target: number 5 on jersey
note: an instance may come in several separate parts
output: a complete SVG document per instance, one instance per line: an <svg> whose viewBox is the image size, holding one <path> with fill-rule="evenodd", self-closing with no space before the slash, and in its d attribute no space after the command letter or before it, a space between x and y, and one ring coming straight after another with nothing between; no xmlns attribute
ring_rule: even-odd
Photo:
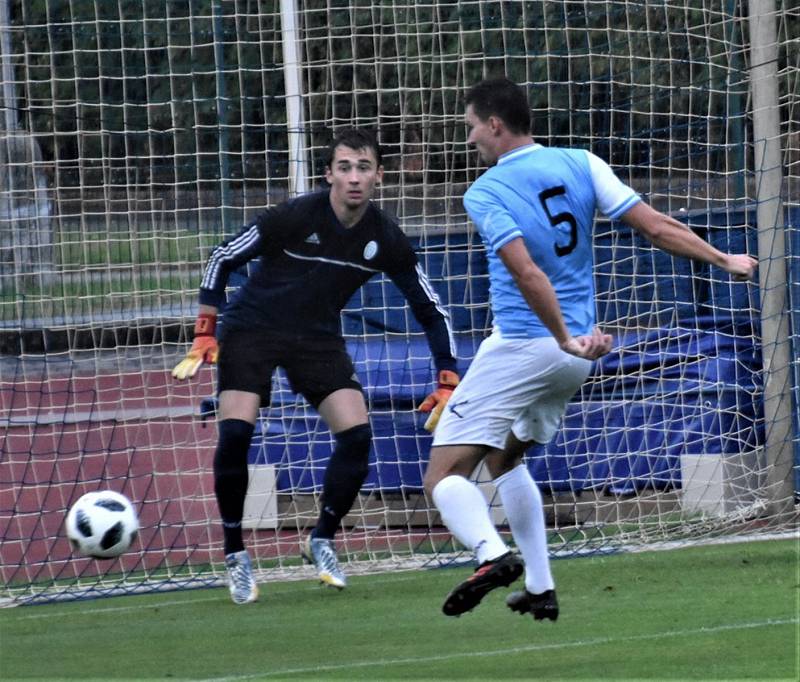
<svg viewBox="0 0 800 682"><path fill-rule="evenodd" d="M551 225L555 228L562 223L567 223L570 227L570 238L568 243L562 246L557 241L554 245L554 249L557 256L562 257L568 254L576 248L578 235L577 222L573 214L567 211L553 215L548 207L547 200L559 196L566 194L565 186L561 185L542 191L539 195L540 202L550 221Z"/></svg>

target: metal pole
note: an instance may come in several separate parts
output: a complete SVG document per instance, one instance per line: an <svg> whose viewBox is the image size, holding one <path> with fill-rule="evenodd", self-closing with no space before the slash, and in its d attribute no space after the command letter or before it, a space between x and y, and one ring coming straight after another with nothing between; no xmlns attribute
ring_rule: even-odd
<svg viewBox="0 0 800 682"><path fill-rule="evenodd" d="M790 346L788 309L787 264L782 201L782 171L777 66L777 36L774 0L750 0L749 7L752 106L757 213L758 247L764 389L763 399L766 434L765 457L768 466L766 486L768 510L773 516L788 513L793 507L793 418L791 404Z"/></svg>
<svg viewBox="0 0 800 682"><path fill-rule="evenodd" d="M24 289L20 259L24 251L19 241L20 233L19 221L14 219L17 211L17 202L15 182L15 169L13 163L16 159L14 134L16 130L16 105L13 68L11 60L10 19L8 0L0 0L0 77L2 81L2 102L3 110L0 122L0 245L0 281L4 287L13 288L15 301L21 301Z"/></svg>
<svg viewBox="0 0 800 682"><path fill-rule="evenodd" d="M14 70L11 62L10 19L8 0L0 0L0 57L2 61L2 91L4 114L4 131L9 134L14 132L17 128L15 87L14 86Z"/></svg>
<svg viewBox="0 0 800 682"><path fill-rule="evenodd" d="M301 65L298 54L298 39L296 23L296 0L281 0L282 47L284 63L284 73L288 138L289 166L289 192L295 195L308 192L308 179L307 160L305 150L304 120L300 69Z"/></svg>
<svg viewBox="0 0 800 682"><path fill-rule="evenodd" d="M220 166L221 214L223 234L227 235L231 232L228 218L231 204L230 189L230 182L229 139L227 115L228 110L225 80L225 63L224 54L221 0L216 0L212 3L213 17L213 28L216 81L216 106L218 117L219 129L218 154Z"/></svg>
<svg viewBox="0 0 800 682"><path fill-rule="evenodd" d="M729 132L729 144L732 151L732 167L736 169L734 190L735 196L743 199L746 194L746 159L745 142L747 83L747 74L744 62L744 50L739 50L736 46L746 44L741 25L736 18L736 8L737 0L728 0L727 15L724 25L725 40L732 50L727 80L724 88L728 102L726 109Z"/></svg>

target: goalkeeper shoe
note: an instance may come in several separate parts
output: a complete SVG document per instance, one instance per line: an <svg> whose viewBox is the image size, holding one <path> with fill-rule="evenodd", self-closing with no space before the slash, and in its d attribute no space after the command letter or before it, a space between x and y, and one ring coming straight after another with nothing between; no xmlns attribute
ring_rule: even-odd
<svg viewBox="0 0 800 682"><path fill-rule="evenodd" d="M246 550L237 552L226 555L225 561L231 598L235 604L243 604L258 601L258 588L254 578L250 559Z"/></svg>
<svg viewBox="0 0 800 682"><path fill-rule="evenodd" d="M322 583L340 590L345 588L347 584L346 577L339 567L333 540L324 538L313 538L310 534L306 539L302 553L304 559L316 567L319 579Z"/></svg>
<svg viewBox="0 0 800 682"><path fill-rule="evenodd" d="M524 569L524 563L520 557L510 551L497 559L483 562L469 578L454 588L447 597L442 608L444 614L448 616L458 616L473 609L491 591L499 587L504 587L508 586L520 577Z"/></svg>
<svg viewBox="0 0 800 682"><path fill-rule="evenodd" d="M555 590L548 590L539 594L533 594L526 590L514 592L506 598L506 604L511 610L522 614L531 613L535 620L543 620L548 619L552 621L556 621L559 614L559 607L556 595Z"/></svg>

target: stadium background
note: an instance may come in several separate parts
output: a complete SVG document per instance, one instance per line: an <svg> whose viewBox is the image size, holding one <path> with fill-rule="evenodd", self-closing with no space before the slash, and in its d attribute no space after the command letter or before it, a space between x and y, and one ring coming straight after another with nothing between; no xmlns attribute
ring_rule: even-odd
<svg viewBox="0 0 800 682"><path fill-rule="evenodd" d="M797 42L799 18L788 2L774 2L773 60L757 61L745 3L527 2L228 2L39 2L2 2L3 122L0 144L0 419L5 427L0 448L0 569L11 600L45 594L112 591L136 579L147 584L217 584L220 541L210 480L213 421L200 416L214 390L210 369L189 385L174 384L168 373L189 342L197 286L207 250L261 209L320 182L325 146L334 128L355 123L376 128L385 151L386 179L378 200L400 218L455 323L464 367L490 324L482 248L467 223L459 197L481 169L466 146L461 104L464 88L485 75L503 73L528 86L537 141L592 149L657 208L679 217L722 250L760 253L762 286L732 284L721 272L672 260L614 225L600 222L595 244L599 318L619 342L572 405L557 441L531 457L531 469L550 496L555 552L593 551L626 542L778 530L794 524L792 462L800 448L797 422L800 237ZM370 479L342 546L353 567L384 568L403 564L410 557L443 562L454 550L418 490L429 440L412 408L430 386L431 368L424 342L397 293L385 280L375 280L353 299L342 322L368 393L376 438ZM276 466L278 516L251 538L265 577L304 575L293 562L299 537L313 518L330 437L276 376L275 401L254 444L253 461ZM82 492L103 487L118 489L137 502L142 520L141 550L112 567L72 558L63 533L63 513ZM766 66L776 91L778 165L764 168L752 74ZM784 270L776 363L764 363L762 291L775 298L774 272ZM698 483L703 504L712 480L726 488L715 507L685 505L686 465L713 463ZM785 240L786 254L765 252L757 234L771 229ZM779 371L778 409L764 410L765 385ZM762 180L777 171L782 178L777 195L764 197ZM780 205L772 225L758 224L765 201Z"/></svg>

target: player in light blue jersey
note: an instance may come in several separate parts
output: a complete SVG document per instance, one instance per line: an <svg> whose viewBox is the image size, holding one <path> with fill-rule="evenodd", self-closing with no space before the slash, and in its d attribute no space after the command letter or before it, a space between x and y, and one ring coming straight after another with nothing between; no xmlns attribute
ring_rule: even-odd
<svg viewBox="0 0 800 682"><path fill-rule="evenodd" d="M535 144L530 133L530 110L524 90L505 78L481 81L467 93L465 120L470 130L468 140L490 167L465 193L464 204L487 249L494 331L481 345L465 377L449 397L438 424L426 424L436 432L424 484L452 535L464 546L473 550L479 565L475 573L450 592L443 605L445 615L456 616L473 609L490 590L511 584L525 572L525 589L511 594L506 601L513 612L531 613L536 620L557 620L558 604L548 556L542 497L522 458L533 443L547 443L555 434L568 402L588 376L592 361L611 351L612 339L595 326L595 306L592 273L592 229L596 210L628 224L661 249L674 255L699 260L722 268L739 281L751 279L758 263L746 254L727 255L712 247L676 220L651 208L630 188L617 179L607 164L588 151L545 147ZM521 558L510 550L492 524L483 493L468 479L482 460L493 478Z"/></svg>
<svg viewBox="0 0 800 682"><path fill-rule="evenodd" d="M574 336L590 334L594 323L595 302L592 269L592 228L596 206L609 217L616 218L641 200L635 192L620 182L599 158L585 151L545 147L531 142L499 158L495 166L476 181L464 196L464 204L487 247L493 312L496 326L505 338L535 338L553 335L546 325L531 309L498 252L506 245L520 238L538 266L554 287L569 332Z"/></svg>

